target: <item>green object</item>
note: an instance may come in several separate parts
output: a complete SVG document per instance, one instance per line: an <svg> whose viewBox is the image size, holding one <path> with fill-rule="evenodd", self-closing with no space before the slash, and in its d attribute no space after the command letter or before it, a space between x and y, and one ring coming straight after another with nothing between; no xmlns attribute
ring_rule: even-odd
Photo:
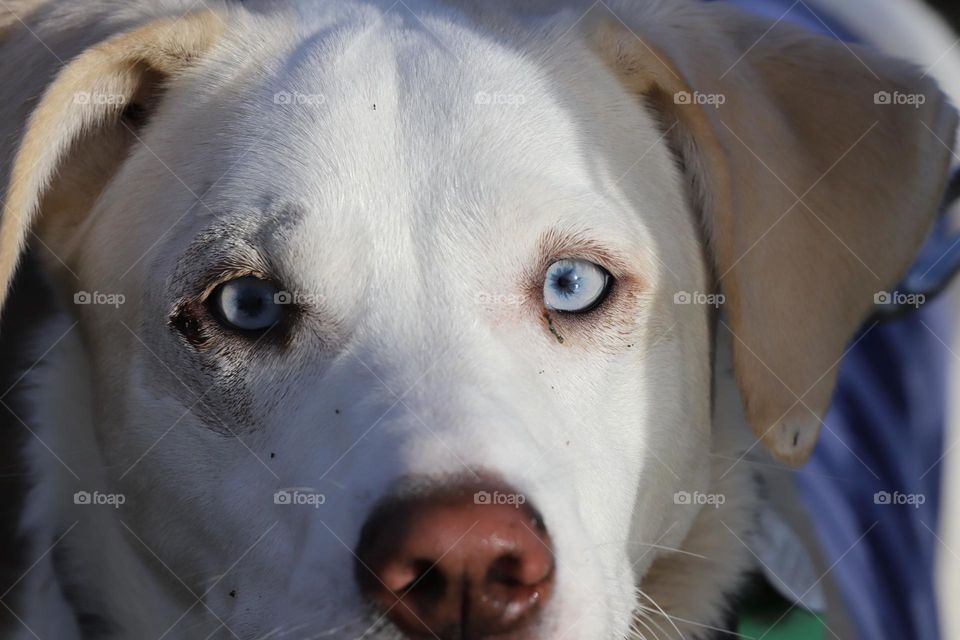
<svg viewBox="0 0 960 640"><path fill-rule="evenodd" d="M760 590L744 602L739 617L737 632L745 639L764 640L824 640L826 636L826 626L822 617L805 609L798 605L794 606L780 596L766 584L767 588Z"/></svg>
<svg viewBox="0 0 960 640"><path fill-rule="evenodd" d="M748 615L741 617L737 632L746 638L769 640L823 640L825 636L825 625L821 617L797 606L777 622L779 615L775 616L767 614L762 616Z"/></svg>

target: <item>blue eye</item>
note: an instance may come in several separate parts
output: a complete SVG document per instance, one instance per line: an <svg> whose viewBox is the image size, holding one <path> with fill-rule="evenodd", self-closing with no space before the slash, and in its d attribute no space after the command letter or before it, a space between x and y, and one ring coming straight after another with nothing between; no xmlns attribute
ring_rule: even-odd
<svg viewBox="0 0 960 640"><path fill-rule="evenodd" d="M598 265L583 259L565 259L554 262L547 270L544 285L544 303L548 309L562 312L583 313L594 308L603 301L609 290L612 278L608 272Z"/></svg>
<svg viewBox="0 0 960 640"><path fill-rule="evenodd" d="M219 286L212 295L212 302L222 322L233 328L246 331L264 331L281 320L283 316L282 300L277 300L278 288L268 281L249 276L229 281Z"/></svg>

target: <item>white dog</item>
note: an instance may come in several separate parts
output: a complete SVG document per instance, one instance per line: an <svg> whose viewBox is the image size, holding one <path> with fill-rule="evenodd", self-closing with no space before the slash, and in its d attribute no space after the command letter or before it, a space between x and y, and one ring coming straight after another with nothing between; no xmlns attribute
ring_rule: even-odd
<svg viewBox="0 0 960 640"><path fill-rule="evenodd" d="M811 453L847 340L870 311L874 293L891 287L906 269L930 224L944 186L957 117L934 82L912 66L716 4L693 1L467 3L295 1L230 4L104 0L46 3L0 0L0 114L4 199L0 236L0 286L7 290L29 241L62 300L62 313L37 336L27 427L33 487L21 525L36 563L3 601L20 621L16 633L43 638L395 638L583 640L706 636L724 625L727 604L756 562L747 546L758 500L745 455L758 440L779 460L800 464Z"/></svg>

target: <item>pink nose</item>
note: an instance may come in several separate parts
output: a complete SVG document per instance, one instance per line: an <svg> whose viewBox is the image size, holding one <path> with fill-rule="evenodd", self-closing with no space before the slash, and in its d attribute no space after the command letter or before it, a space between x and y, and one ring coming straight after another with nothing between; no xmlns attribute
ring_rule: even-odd
<svg viewBox="0 0 960 640"><path fill-rule="evenodd" d="M554 560L549 537L541 518L519 495L506 488L475 483L448 486L439 491L388 500L376 509L363 528L357 551L356 576L364 595L384 612L399 629L411 638L439 638L443 640L522 639L551 593L554 576Z"/></svg>

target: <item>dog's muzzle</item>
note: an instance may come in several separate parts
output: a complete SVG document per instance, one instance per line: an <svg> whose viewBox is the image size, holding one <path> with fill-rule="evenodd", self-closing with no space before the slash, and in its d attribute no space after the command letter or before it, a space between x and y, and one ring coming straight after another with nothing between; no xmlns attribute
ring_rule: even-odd
<svg viewBox="0 0 960 640"><path fill-rule="evenodd" d="M439 638L451 640L496 638L504 640L526 638L552 591L555 571L552 545L542 518L522 495L499 483L464 482L384 500L373 512L365 524L357 550L356 577L364 596L382 611L401 631L413 638Z"/></svg>

